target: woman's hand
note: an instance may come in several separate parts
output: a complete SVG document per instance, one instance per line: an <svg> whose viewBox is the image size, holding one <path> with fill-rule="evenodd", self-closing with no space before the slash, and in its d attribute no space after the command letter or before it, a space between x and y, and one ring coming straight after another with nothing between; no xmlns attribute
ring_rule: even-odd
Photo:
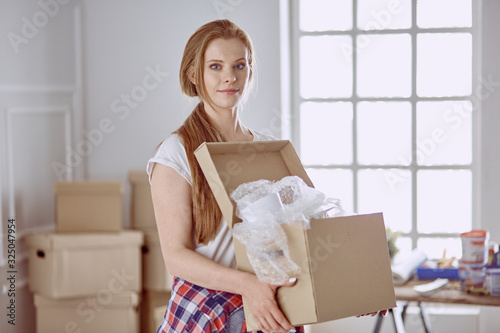
<svg viewBox="0 0 500 333"><path fill-rule="evenodd" d="M273 285L259 281L255 275L251 275L242 295L246 300L250 308L250 310L261 330L266 333L273 332L288 332L294 329L281 311L276 300L276 292L279 287L292 287L296 282L295 278L290 279L289 281L281 285Z"/></svg>
<svg viewBox="0 0 500 333"><path fill-rule="evenodd" d="M358 317L356 318L363 317L369 315L373 317L374 316L376 316L379 312L371 312L373 313L369 313L355 316ZM380 314L381 314L385 317L387 314L388 310L382 310L381 312L380 310Z"/></svg>

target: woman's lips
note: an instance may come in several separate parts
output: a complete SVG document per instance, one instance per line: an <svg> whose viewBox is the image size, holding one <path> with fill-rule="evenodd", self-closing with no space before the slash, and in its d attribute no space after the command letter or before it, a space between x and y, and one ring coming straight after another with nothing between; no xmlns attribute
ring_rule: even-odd
<svg viewBox="0 0 500 333"><path fill-rule="evenodd" d="M237 93L238 93L239 89L224 89L222 90L218 90L218 92L224 94L229 95L233 95Z"/></svg>

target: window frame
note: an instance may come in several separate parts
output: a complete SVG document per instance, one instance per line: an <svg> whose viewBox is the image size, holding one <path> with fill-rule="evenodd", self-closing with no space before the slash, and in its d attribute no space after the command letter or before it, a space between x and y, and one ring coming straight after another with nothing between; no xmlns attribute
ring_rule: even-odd
<svg viewBox="0 0 500 333"><path fill-rule="evenodd" d="M407 233L401 233L402 237L408 237L411 241L411 249L416 248L418 239L422 237L427 238L449 238L458 237L460 233L422 233L417 230L417 174L419 170L470 170L472 174L472 214L471 218L472 228L479 228L481 219L480 208L480 178L481 144L480 140L481 110L481 98L477 97L479 87L481 71L480 62L481 57L480 0L471 0L472 6L472 28L421 28L417 26L417 0L411 0L411 28L404 29L360 30L357 26L357 0L352 0L353 12L353 26L351 30L343 31L332 31L310 32L301 31L299 27L299 1L289 0L282 0L283 11L288 15L282 15L282 29L287 29L288 35L282 43L282 47L286 47L282 54L285 65L282 65L282 71L289 69L290 73L282 77L290 80L283 82L283 90L284 110L283 119L284 137L291 139L300 157L300 105L305 102L351 102L353 106L352 138L353 150L353 164L313 165L304 164L304 168L341 169L347 169L352 171L353 177L353 206L355 213L358 209L358 175L360 170L369 169L401 169L408 170L411 174L412 187L411 192L411 230ZM473 107L472 118L472 163L467 165L420 165L416 164L417 152L417 103L421 101L470 101ZM417 34L422 33L449 33L460 32L470 33L472 37L472 84L471 95L464 96L432 97L418 97L417 92L416 78L417 70ZM357 159L357 104L364 101L375 102L405 101L411 103L411 144L412 160L409 166L399 165L359 165ZM407 97L357 97L357 73L356 36L364 34L371 35L390 34L401 34L406 33L411 35L411 95ZM303 98L300 94L300 69L299 60L300 52L299 45L301 36L321 36L324 35L330 36L343 35L351 36L353 44L352 60L353 70L352 96L348 98Z"/></svg>

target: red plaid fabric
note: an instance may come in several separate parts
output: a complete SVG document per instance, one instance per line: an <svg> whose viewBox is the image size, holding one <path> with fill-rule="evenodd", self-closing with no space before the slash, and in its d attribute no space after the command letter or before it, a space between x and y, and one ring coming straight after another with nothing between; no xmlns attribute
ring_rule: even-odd
<svg viewBox="0 0 500 333"><path fill-rule="evenodd" d="M234 294L227 292L212 290L201 287L176 277L173 284L171 297L169 301L163 321L156 333L235 333L226 331L226 325L228 317L235 311L243 307L241 295ZM303 326L295 328L297 333L304 333ZM246 324L244 323L240 333L247 333L246 328Z"/></svg>

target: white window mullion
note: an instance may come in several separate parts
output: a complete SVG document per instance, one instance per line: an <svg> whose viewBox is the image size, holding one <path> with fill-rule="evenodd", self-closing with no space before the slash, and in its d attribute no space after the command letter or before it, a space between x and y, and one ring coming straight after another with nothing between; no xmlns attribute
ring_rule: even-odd
<svg viewBox="0 0 500 333"><path fill-rule="evenodd" d="M299 67L300 61L299 57L300 41L300 34L298 22L299 22L299 6L298 1L289 0L290 15L292 20L292 25L291 29L292 37L290 45L291 49L291 61L293 70L291 74L292 84L292 104L291 109L292 117L291 126L292 124L291 133L295 149L296 149L299 156L301 155L300 146L301 148L300 127L300 106L301 102L300 87L300 72Z"/></svg>
<svg viewBox="0 0 500 333"><path fill-rule="evenodd" d="M417 159L417 113L416 109L417 99L417 95L416 91L417 87L417 23L417 7L416 0L412 0L412 22L411 26L412 50L412 71L411 75L412 85L411 101L412 115L412 159L410 167L412 178L412 205L411 203L412 211L412 225L410 235L412 246L412 248L416 248L418 236L417 225L418 218L417 213L417 174L418 170Z"/></svg>
<svg viewBox="0 0 500 333"><path fill-rule="evenodd" d="M293 89L293 83L298 81L293 78L296 66L293 64L292 51L292 46L295 38L291 32L295 29L294 27L291 8L289 0L280 0L280 53L281 71L280 75L281 83L281 138L284 139L292 140L293 136L293 132L292 127L294 124L293 120L294 116L294 107L295 103L293 99L294 94Z"/></svg>
<svg viewBox="0 0 500 333"><path fill-rule="evenodd" d="M473 177L473 197L472 210L473 214L472 218L473 227L477 228L481 228L481 211L480 207L481 199L481 172L480 174L482 160L481 151L481 125L482 105L479 101L479 99L474 98L476 92L474 88L478 86L481 73L481 58L482 43L481 26L480 22L482 7L482 2L478 0L476 1L472 1L472 23L473 29L472 36L473 40L472 69L472 76L473 82L471 99L473 106L472 124L473 128L472 138L473 142L473 163L472 167Z"/></svg>
<svg viewBox="0 0 500 333"><path fill-rule="evenodd" d="M352 13L353 17L353 30L351 31L352 45L352 69L353 73L352 88L352 96L351 101L353 104L352 140L353 154L352 173L353 171L353 208L356 213L359 208L359 190L359 181L358 183L359 175L358 152L357 127L357 123L358 119L357 114L358 104L359 100L357 94L357 38L354 32L357 31L357 0L353 0L353 9Z"/></svg>

